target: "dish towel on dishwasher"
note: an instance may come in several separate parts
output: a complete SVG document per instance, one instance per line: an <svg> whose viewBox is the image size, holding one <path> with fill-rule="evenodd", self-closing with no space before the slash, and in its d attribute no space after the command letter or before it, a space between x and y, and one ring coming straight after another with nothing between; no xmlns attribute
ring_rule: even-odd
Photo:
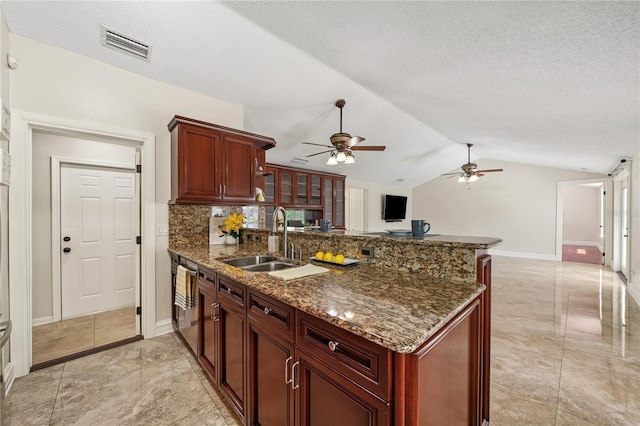
<svg viewBox="0 0 640 426"><path fill-rule="evenodd" d="M188 289L190 290L191 284L191 280L186 268L180 265L179 265L177 269L176 276L175 299L174 304L179 307L185 310L190 309L187 303Z"/></svg>
<svg viewBox="0 0 640 426"><path fill-rule="evenodd" d="M289 280L318 274L330 271L329 269L311 264L306 265L302 266L279 271L274 271L268 272L269 275L285 280Z"/></svg>

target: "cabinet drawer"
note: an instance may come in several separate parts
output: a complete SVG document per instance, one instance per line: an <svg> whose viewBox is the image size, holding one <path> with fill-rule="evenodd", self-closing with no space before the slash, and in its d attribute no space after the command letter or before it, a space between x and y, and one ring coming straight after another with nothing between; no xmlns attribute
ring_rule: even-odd
<svg viewBox="0 0 640 426"><path fill-rule="evenodd" d="M352 333L325 322L301 311L296 311L297 320L296 345L325 363L346 377L386 400L390 400L391 393L392 355L391 351Z"/></svg>
<svg viewBox="0 0 640 426"><path fill-rule="evenodd" d="M261 323L269 327L270 330L276 332L289 340L293 342L294 338L294 317L295 309L292 307L256 291L249 291L249 299L248 303L249 309L249 316Z"/></svg>
<svg viewBox="0 0 640 426"><path fill-rule="evenodd" d="M232 280L222 276L218 276L218 289L219 299L224 299L232 302L236 304L240 307L244 307L246 305L245 301L246 291L246 286L243 285Z"/></svg>
<svg viewBox="0 0 640 426"><path fill-rule="evenodd" d="M199 265L198 272L198 286L211 292L215 292L216 288L216 276L214 272L200 266Z"/></svg>

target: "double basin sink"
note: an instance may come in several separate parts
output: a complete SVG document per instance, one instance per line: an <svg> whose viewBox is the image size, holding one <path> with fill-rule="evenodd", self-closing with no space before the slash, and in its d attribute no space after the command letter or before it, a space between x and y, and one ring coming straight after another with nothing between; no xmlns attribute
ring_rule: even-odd
<svg viewBox="0 0 640 426"><path fill-rule="evenodd" d="M266 255L258 255L256 256L249 256L224 260L222 262L232 266L238 267L246 271L255 272L275 271L287 269L297 266L293 264L280 261L277 257Z"/></svg>

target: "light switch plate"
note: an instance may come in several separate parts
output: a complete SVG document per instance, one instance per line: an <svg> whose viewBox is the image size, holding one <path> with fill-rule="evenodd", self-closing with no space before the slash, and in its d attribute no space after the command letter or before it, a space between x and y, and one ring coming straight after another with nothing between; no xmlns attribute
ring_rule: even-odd
<svg viewBox="0 0 640 426"><path fill-rule="evenodd" d="M157 235L160 236L165 236L169 234L168 225L169 224L157 224Z"/></svg>

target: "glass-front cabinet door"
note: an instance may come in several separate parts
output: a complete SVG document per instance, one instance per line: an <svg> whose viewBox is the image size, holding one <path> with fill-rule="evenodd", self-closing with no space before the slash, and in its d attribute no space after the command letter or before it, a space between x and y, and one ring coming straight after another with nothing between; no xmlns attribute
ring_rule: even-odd
<svg viewBox="0 0 640 426"><path fill-rule="evenodd" d="M345 190L344 186L346 181L337 179L335 181L336 190L335 193L335 203L334 226L343 228L345 225L344 211L345 211L344 205L345 197Z"/></svg>
<svg viewBox="0 0 640 426"><path fill-rule="evenodd" d="M330 219L333 223L333 196L334 182L333 178L325 177L324 180L324 219Z"/></svg>
<svg viewBox="0 0 640 426"><path fill-rule="evenodd" d="M308 189L309 175L301 173L296 173L296 191L295 204L299 206L305 206L309 204Z"/></svg>
<svg viewBox="0 0 640 426"><path fill-rule="evenodd" d="M264 177L265 186L264 191L265 203L274 204L277 202L276 198L276 194L277 170L266 167L266 171L271 174L269 174Z"/></svg>
<svg viewBox="0 0 640 426"><path fill-rule="evenodd" d="M294 203L293 180L293 172L281 170L279 174L280 174L280 204L286 205L290 205Z"/></svg>
<svg viewBox="0 0 640 426"><path fill-rule="evenodd" d="M310 198L309 203L310 205L320 207L322 204L322 191L321 184L322 180L321 176L315 175L311 175L310 180L311 180L310 187Z"/></svg>

